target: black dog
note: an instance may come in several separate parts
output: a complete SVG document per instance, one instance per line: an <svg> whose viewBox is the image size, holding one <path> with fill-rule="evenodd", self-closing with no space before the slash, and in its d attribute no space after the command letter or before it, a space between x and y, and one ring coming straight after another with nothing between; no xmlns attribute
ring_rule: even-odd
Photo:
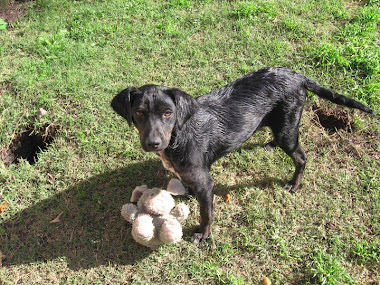
<svg viewBox="0 0 380 285"><path fill-rule="evenodd" d="M200 205L201 219L199 232L194 235L195 242L205 241L210 233L211 224L214 218L213 207L213 180L209 173L212 163L222 156L234 150L249 138L261 126L270 126L274 136L274 141L269 144L270 147L278 146L282 149L291 157L295 164L295 170L293 178L286 184L285 189L289 191L295 191L300 185L300 181L306 164L306 156L298 142L298 129L301 115L306 98L305 89L309 90L321 97L338 104L357 109L373 114L369 108L358 102L327 89L306 77L284 68L269 67L252 72L221 88L210 93L195 99L179 89L153 85L146 85L139 88L131 87L124 90L115 97L111 104L114 110L128 121L130 126L133 122L139 131L142 148L146 151L158 152L165 168L176 173L182 181L195 195Z"/></svg>

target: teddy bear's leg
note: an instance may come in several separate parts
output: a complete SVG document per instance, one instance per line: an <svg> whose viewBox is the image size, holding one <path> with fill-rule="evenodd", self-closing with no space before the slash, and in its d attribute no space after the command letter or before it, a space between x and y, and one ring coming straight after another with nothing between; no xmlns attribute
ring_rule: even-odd
<svg viewBox="0 0 380 285"><path fill-rule="evenodd" d="M176 243L182 240L182 228L180 224L177 220L173 219L167 219L162 225L159 232L159 236L161 241L165 243Z"/></svg>
<svg viewBox="0 0 380 285"><path fill-rule="evenodd" d="M146 245L151 240L154 238L154 230L155 228L153 223L153 219L150 215L144 214L140 214L135 220L132 227L132 235L135 240L140 243L144 245Z"/></svg>

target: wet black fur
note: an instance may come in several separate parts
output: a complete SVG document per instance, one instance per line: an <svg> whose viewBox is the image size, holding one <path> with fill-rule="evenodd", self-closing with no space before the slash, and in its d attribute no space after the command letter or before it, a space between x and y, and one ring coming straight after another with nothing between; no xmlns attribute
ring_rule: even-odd
<svg viewBox="0 0 380 285"><path fill-rule="evenodd" d="M295 164L295 172L292 179L286 184L285 189L293 192L299 187L307 156L298 144L298 129L301 116L306 97L306 90L310 90L319 96L340 105L359 109L369 113L373 113L369 108L356 101L338 94L301 75L284 68L268 67L250 73L219 89L195 99L179 89L153 85L147 85L139 88L131 87L124 90L115 97L111 104L115 111L126 119L130 125L134 123L139 130L141 143L144 150L159 152L165 167L175 172L186 186L194 193L200 204L201 218L199 233L195 234L195 241L203 241L208 237L214 216L213 209L213 180L209 173L212 163L222 156L234 150L244 142L259 128L265 126L270 127L273 133L274 139L268 146L272 148L278 146L286 152L293 160Z"/></svg>

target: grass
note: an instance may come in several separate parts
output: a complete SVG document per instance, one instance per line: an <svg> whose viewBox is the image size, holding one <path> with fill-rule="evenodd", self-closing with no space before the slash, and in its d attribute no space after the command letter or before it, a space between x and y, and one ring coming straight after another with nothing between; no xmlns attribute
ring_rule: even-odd
<svg viewBox="0 0 380 285"><path fill-rule="evenodd" d="M268 153L263 147L272 137L267 129L260 131L243 146L214 165L216 220L213 228L217 249L212 251L210 244L198 246L191 243L191 234L198 222L199 209L194 198L184 202L190 206L191 216L184 224L184 241L176 245L165 245L153 253L132 241L129 225L121 219L119 212L135 186L145 183L151 186L165 187L172 175L161 171L162 167L155 155L142 152L136 132L111 110L109 103L115 93L128 86L152 83L179 87L196 96L209 92L254 69L272 65L285 66L302 73L343 94L361 101L380 114L379 31L379 1L215 1L211 0L193 1L182 0L160 1L145 0L131 1L57 1L37 0L27 6L28 16L0 28L0 152L8 149L17 135L30 128L43 137L47 125L57 130L52 144L38 155L38 161L32 165L25 160L8 167L0 160L0 204L7 202L7 208L0 212L0 250L4 257L0 271L0 284L261 284L266 275L276 284L377 284L380 279L379 241L380 229L379 125L377 118L326 103L311 94L303 116L300 138L309 158L302 188L295 195L284 192L281 187L293 172L293 164L281 150ZM36 116L39 106L47 110L47 114L37 120ZM222 199L227 192L232 196L230 204ZM60 214L61 223L49 223ZM333 121L333 129L324 128Z"/></svg>

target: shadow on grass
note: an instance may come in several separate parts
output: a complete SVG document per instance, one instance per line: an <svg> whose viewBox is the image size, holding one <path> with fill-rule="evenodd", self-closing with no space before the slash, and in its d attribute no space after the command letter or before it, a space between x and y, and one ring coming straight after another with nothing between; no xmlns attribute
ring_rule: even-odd
<svg viewBox="0 0 380 285"><path fill-rule="evenodd" d="M158 187L165 188L170 178L168 173L164 172L160 161L152 159L141 163L133 163L126 167L97 175L74 185L67 190L35 204L29 208L22 211L0 225L0 250L7 257L3 262L3 266L7 266L43 262L58 259L65 259L71 269L77 270L115 263L125 265L131 265L148 256L152 251L136 243L131 236L131 227L120 215L121 206L129 201L131 193L136 185L146 184L150 187ZM256 179L249 181L249 185L256 185L260 187L281 183L278 179L267 178L261 181ZM224 195L236 189L218 183L215 187L215 195ZM192 234L196 228L184 229L184 240L190 242ZM58 215L60 221L56 223L51 223ZM237 185L241 187L245 185Z"/></svg>
<svg viewBox="0 0 380 285"><path fill-rule="evenodd" d="M6 258L3 262L3 266L43 262L60 258L66 259L69 267L75 270L94 267L111 263L126 264L133 264L149 255L152 251L135 243L131 236L131 226L121 218L120 212L121 206L129 201L131 193L135 186L145 183L150 186L165 187L168 180L164 175L156 175L162 167L158 160L149 160L145 162L132 164L126 167L94 176L87 180L77 183L65 191L38 203L14 216L0 225L0 249ZM51 223L61 212L60 223Z"/></svg>

